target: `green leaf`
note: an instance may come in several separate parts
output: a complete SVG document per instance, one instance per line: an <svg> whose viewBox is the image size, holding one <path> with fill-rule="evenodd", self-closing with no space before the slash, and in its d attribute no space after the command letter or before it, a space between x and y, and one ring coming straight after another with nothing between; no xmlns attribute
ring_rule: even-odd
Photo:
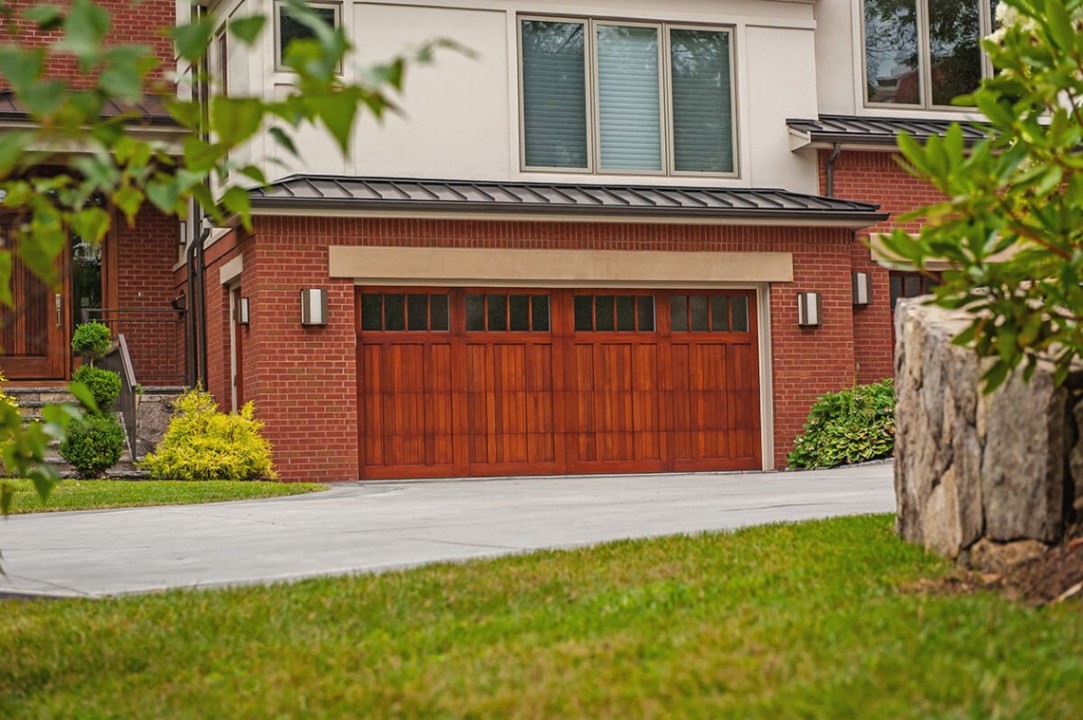
<svg viewBox="0 0 1083 720"><path fill-rule="evenodd" d="M11 286L12 273L13 265L11 251L6 249L0 248L0 305L7 307L13 307L14 301Z"/></svg>
<svg viewBox="0 0 1083 720"><path fill-rule="evenodd" d="M263 29L267 18L262 15L254 15L246 17L238 18L234 19L229 22L229 32L248 46L254 45Z"/></svg>
<svg viewBox="0 0 1083 720"><path fill-rule="evenodd" d="M207 173L214 169L220 160L225 156L221 147L215 144L211 144L194 137L187 137L184 142L184 160L188 169L196 172Z"/></svg>
<svg viewBox="0 0 1083 720"><path fill-rule="evenodd" d="M243 175L251 179L260 185L267 185L267 179L265 174L261 168L255 165L247 165L239 168L239 172Z"/></svg>
<svg viewBox="0 0 1083 720"><path fill-rule="evenodd" d="M221 204L230 212L240 217L245 227L245 229L251 231L250 198L247 190L237 186L230 186L221 198Z"/></svg>
<svg viewBox="0 0 1083 720"><path fill-rule="evenodd" d="M230 147L234 147L250 138L258 131L264 115L264 104L260 100L253 98L233 98L217 96L212 99L211 110L211 130L217 135L218 141Z"/></svg>
<svg viewBox="0 0 1083 720"><path fill-rule="evenodd" d="M147 183L145 190L147 198L156 207L164 213L171 214L177 212L180 201L180 192L174 179L161 175Z"/></svg>
<svg viewBox="0 0 1083 720"><path fill-rule="evenodd" d="M87 385L81 382L73 381L69 385L69 391L75 399L92 413L97 414L99 410L93 394Z"/></svg>
<svg viewBox="0 0 1083 720"><path fill-rule="evenodd" d="M1076 41L1076 37L1073 22L1063 0L1046 0L1045 7L1045 15L1051 39L1061 48L1065 50L1072 50Z"/></svg>
<svg viewBox="0 0 1083 720"><path fill-rule="evenodd" d="M71 53L78 59L83 70L88 71L99 60L103 41L110 28L111 24L109 13L89 0L72 0L70 11L64 23L64 39L56 45L57 49Z"/></svg>
<svg viewBox="0 0 1083 720"><path fill-rule="evenodd" d="M55 5L47 4L36 4L22 11L22 16L26 19L36 24L39 30L45 31L49 31L57 29L62 25L64 17L64 8Z"/></svg>
<svg viewBox="0 0 1083 720"><path fill-rule="evenodd" d="M173 118L182 125L189 129L195 129L199 124L201 120L201 113L199 104L191 101L185 101L172 98L165 100L165 107Z"/></svg>
<svg viewBox="0 0 1083 720"><path fill-rule="evenodd" d="M172 28L171 35L174 40L178 54L181 58L191 61L197 61L203 58L206 53L214 33L214 29L217 19L213 16L206 16L186 25L182 25Z"/></svg>
<svg viewBox="0 0 1083 720"><path fill-rule="evenodd" d="M99 207L88 207L72 215L69 222L74 233L82 239L98 245L104 237L110 226L111 220L109 213Z"/></svg>
<svg viewBox="0 0 1083 720"><path fill-rule="evenodd" d="M346 88L320 97L310 98L309 101L316 109L319 117L338 144L342 154L348 154L351 135L358 108L359 92L358 88Z"/></svg>
<svg viewBox="0 0 1083 720"><path fill-rule="evenodd" d="M138 102L144 93L145 77L148 71L157 64L157 60L153 55L153 50L149 46L135 45L124 45L110 48L105 53L104 58L105 66L98 77L98 87L112 98L126 102Z"/></svg>
<svg viewBox="0 0 1083 720"><path fill-rule="evenodd" d="M6 84L15 89L16 93L20 94L29 89L40 80L44 71L45 61L45 52L44 48L23 49L13 45L0 46L0 73Z"/></svg>
<svg viewBox="0 0 1083 720"><path fill-rule="evenodd" d="M145 198L144 193L135 187L129 186L123 186L116 191L112 196L112 200L116 207L122 211L130 225L134 222L136 216Z"/></svg>
<svg viewBox="0 0 1083 720"><path fill-rule="evenodd" d="M282 147L294 157L299 157L297 150L290 136L279 127L271 127L269 133L278 145Z"/></svg>
<svg viewBox="0 0 1083 720"><path fill-rule="evenodd" d="M0 134L0 177L8 176L18 164L35 138L35 134L31 131L13 131Z"/></svg>
<svg viewBox="0 0 1083 720"><path fill-rule="evenodd" d="M65 99L68 88L67 84L58 80L40 80L24 90L19 97L28 113L35 117L42 118L52 115L58 111Z"/></svg>

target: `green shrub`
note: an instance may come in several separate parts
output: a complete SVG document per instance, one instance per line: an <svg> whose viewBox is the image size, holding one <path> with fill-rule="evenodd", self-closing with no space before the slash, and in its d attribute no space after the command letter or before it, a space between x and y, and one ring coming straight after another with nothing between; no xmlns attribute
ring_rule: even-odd
<svg viewBox="0 0 1083 720"><path fill-rule="evenodd" d="M79 324L73 334L71 345L75 353L85 358L92 363L102 358L112 346L112 339L111 334L107 326L97 321Z"/></svg>
<svg viewBox="0 0 1083 720"><path fill-rule="evenodd" d="M68 429L67 438L60 446L60 454L73 466L80 477L88 479L97 478L119 461L125 445L125 431L114 415L87 415L72 422Z"/></svg>
<svg viewBox="0 0 1083 720"><path fill-rule="evenodd" d="M211 395L198 387L181 396L174 404L174 414L166 434L154 453L147 455L142 464L152 478L195 481L208 480L250 480L275 477L272 464L270 443L261 436L263 423L253 417L253 403L248 403L236 414L221 413Z"/></svg>
<svg viewBox="0 0 1083 720"><path fill-rule="evenodd" d="M861 385L836 393L829 393L817 399L809 414L804 433L797 438L788 459L789 468L825 468L888 457L893 454L895 433L894 416L895 402L893 380L887 379L878 383Z"/></svg>
<svg viewBox="0 0 1083 720"><path fill-rule="evenodd" d="M72 377L73 381L79 382L87 386L94 398L98 408L99 414L106 414L110 413L117 398L121 387L121 379L119 374L115 372L98 368L88 365L83 365L74 372Z"/></svg>

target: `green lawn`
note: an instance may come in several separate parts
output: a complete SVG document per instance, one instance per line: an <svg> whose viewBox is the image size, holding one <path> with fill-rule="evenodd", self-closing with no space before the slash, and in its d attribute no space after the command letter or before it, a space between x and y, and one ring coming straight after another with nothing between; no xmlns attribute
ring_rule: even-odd
<svg viewBox="0 0 1083 720"><path fill-rule="evenodd" d="M13 514L142 506L203 503L276 497L325 490L327 486L311 483L245 482L212 481L208 482L77 480L63 480L43 503L29 480L2 480L16 488L11 511Z"/></svg>
<svg viewBox="0 0 1083 720"><path fill-rule="evenodd" d="M875 516L709 535L617 543L586 550L547 553L380 575L225 591L189 591L103 601L7 602L0 630L0 717L365 717L369 716L582 717L1083 717L1083 614L1078 603L1033 610L989 594L948 597L910 591L918 579L944 573L948 565L894 539L889 516Z"/></svg>

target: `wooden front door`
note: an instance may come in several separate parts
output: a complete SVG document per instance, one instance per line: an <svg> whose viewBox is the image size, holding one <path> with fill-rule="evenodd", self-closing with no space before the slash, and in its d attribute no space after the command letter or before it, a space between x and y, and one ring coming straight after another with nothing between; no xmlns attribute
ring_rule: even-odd
<svg viewBox="0 0 1083 720"><path fill-rule="evenodd" d="M0 307L0 368L8 380L16 381L39 380L62 380L66 378L69 351L67 340L65 294L63 288L53 289L44 284L14 256L11 285L14 302L12 307Z"/></svg>
<svg viewBox="0 0 1083 720"><path fill-rule="evenodd" d="M756 469L761 466L757 332L753 293L744 290L694 293L659 291L632 292L498 289L376 289L358 291L358 387L362 478L385 478Z"/></svg>

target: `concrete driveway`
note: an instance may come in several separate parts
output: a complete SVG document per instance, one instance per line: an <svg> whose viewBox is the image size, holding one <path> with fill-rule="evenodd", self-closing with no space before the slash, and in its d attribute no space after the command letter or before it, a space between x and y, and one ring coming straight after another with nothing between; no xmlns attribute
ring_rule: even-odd
<svg viewBox="0 0 1083 720"><path fill-rule="evenodd" d="M634 538L729 529L765 523L895 511L891 464L875 464L840 470L788 473L702 474L370 483L339 485L326 492L286 498L215 504L12 516L0 522L0 544L6 576L0 576L0 593L80 597L290 580L314 576L366 572Z"/></svg>

